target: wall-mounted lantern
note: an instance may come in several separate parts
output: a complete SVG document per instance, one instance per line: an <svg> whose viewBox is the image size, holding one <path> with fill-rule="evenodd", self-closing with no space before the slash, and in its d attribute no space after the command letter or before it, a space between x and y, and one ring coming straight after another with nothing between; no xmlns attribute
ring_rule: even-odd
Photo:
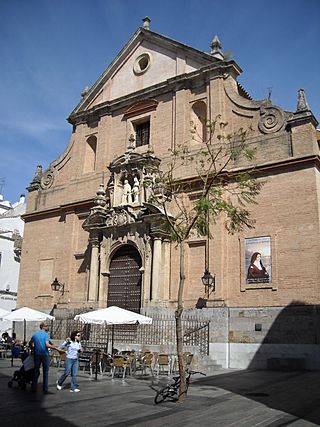
<svg viewBox="0 0 320 427"><path fill-rule="evenodd" d="M65 285L63 282L63 284L58 281L57 276L52 283L51 285L51 289L56 292L61 292L62 296L65 292L64 287L65 289Z"/></svg>
<svg viewBox="0 0 320 427"><path fill-rule="evenodd" d="M207 297L208 299L210 295L210 294L215 291L215 278L214 274L213 277L206 267L204 274L201 279L204 286L205 286L205 290Z"/></svg>

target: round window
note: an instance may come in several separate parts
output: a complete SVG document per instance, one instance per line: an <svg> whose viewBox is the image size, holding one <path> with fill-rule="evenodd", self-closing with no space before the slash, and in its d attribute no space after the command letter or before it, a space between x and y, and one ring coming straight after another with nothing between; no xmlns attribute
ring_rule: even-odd
<svg viewBox="0 0 320 427"><path fill-rule="evenodd" d="M139 56L136 59L133 67L135 74L142 74L148 70L150 66L151 62L151 58L149 53L144 53Z"/></svg>

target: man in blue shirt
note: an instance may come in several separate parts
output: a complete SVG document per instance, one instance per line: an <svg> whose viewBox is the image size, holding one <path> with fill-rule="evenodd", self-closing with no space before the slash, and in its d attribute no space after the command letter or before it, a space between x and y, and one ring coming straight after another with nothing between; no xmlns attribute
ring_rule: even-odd
<svg viewBox="0 0 320 427"><path fill-rule="evenodd" d="M32 392L36 392L37 388L38 378L40 373L40 369L41 363L43 370L43 392L48 394L48 377L50 361L48 348L57 349L55 350L61 351L59 348L49 343L50 338L48 334L49 325L45 322L40 323L40 330L35 333L32 337L30 342L33 346L34 352L34 374L32 384Z"/></svg>

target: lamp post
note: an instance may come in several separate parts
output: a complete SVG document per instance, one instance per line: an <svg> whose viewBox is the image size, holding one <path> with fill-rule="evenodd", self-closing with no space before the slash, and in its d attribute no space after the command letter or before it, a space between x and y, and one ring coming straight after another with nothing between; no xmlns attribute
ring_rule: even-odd
<svg viewBox="0 0 320 427"><path fill-rule="evenodd" d="M51 285L51 289L56 292L61 292L61 295L64 295L65 289L64 291L65 284L60 283L56 277L52 283Z"/></svg>

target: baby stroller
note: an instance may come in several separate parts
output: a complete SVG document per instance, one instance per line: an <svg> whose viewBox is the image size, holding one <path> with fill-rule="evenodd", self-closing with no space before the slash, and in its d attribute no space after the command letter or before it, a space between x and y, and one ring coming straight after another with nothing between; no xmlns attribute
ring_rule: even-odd
<svg viewBox="0 0 320 427"><path fill-rule="evenodd" d="M20 389L21 389L25 390L28 383L30 384L31 383L33 379L34 367L34 359L32 354L28 354L30 355L25 355L22 365L20 369L14 372L14 374L12 378L8 383L8 387L10 388L13 386L13 382L16 381Z"/></svg>

